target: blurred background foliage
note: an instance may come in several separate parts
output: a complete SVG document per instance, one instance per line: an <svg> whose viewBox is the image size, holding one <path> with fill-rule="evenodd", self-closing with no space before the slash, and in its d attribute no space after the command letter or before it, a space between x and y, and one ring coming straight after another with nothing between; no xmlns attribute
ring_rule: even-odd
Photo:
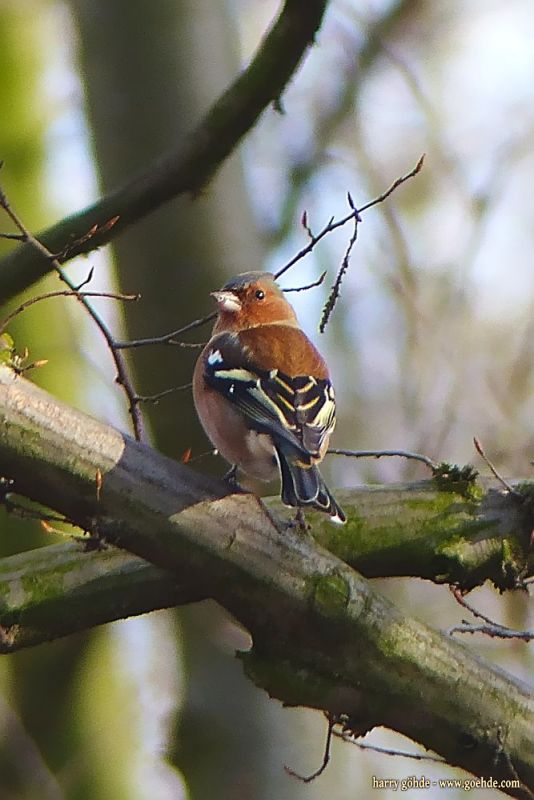
<svg viewBox="0 0 534 800"><path fill-rule="evenodd" d="M471 438L477 434L494 463L509 476L530 477L534 450L533 222L534 126L534 18L529 0L332 0L317 42L283 98L284 115L272 108L199 198L180 198L123 234L111 247L67 267L81 281L94 265L93 287L142 292L142 302L122 308L104 300L94 301L116 331L133 338L167 332L211 310L208 293L237 272L253 268L277 269L306 242L300 221L304 208L315 232L332 216L347 213L347 190L359 206L382 191L426 152L425 170L382 206L366 213L338 307L324 336L317 334L321 306L343 256L349 231L334 233L282 281L285 286L305 284L328 269L326 286L292 296L303 325L330 359L339 402L338 447L403 448L459 463L476 461ZM6 657L0 661L0 800L115 800L324 798L370 797L370 777L449 776L453 771L369 754L335 741L332 766L318 781L305 786L283 772L284 763L306 774L321 762L325 723L318 713L282 709L245 680L233 652L248 645L247 635L213 604L150 615ZM33 231L82 206L114 187L192 129L207 108L250 56L279 5L271 0L156 0L0 0L0 152L3 188ZM108 353L74 301L48 300L20 317L10 331L31 357L50 360L31 377L65 400L127 431L128 421ZM186 391L144 408L154 446L177 459L190 447L195 458L209 449ZM171 348L149 348L130 359L140 395L188 382L196 352ZM443 628L465 615L445 589L405 579L379 584L403 609ZM332 460L327 469L332 486L422 478L425 472L397 460ZM513 627L533 627L528 594L499 597L484 587L472 595L472 603ZM527 678L534 667L528 644L473 640L469 644L515 673ZM2 554L50 542L35 523L1 516ZM394 735L378 731L370 737L374 743L411 747ZM194 466L221 474L224 466L208 455ZM42 283L28 290L29 297L44 290Z"/></svg>

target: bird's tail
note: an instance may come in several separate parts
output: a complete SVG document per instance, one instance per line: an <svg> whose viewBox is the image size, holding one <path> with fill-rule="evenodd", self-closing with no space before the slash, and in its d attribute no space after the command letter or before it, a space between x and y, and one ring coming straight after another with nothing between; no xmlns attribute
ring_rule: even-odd
<svg viewBox="0 0 534 800"><path fill-rule="evenodd" d="M312 463L304 465L293 458L285 456L281 449L277 448L282 484L281 496L283 504L294 507L304 507L309 506L329 514L334 522L341 523L346 523L346 516L327 487L316 465Z"/></svg>

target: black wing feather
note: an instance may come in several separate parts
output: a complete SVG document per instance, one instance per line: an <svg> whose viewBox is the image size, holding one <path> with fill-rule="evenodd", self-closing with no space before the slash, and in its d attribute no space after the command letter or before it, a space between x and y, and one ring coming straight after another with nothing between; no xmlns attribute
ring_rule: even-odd
<svg viewBox="0 0 534 800"><path fill-rule="evenodd" d="M255 431L271 434L275 443L283 442L295 449L295 455L308 464L320 457L321 446L334 427L335 415L335 402L331 381L307 376L290 377L278 370L264 370L250 363L245 366L232 365L232 349L225 358L224 336L220 336L206 360L205 379L208 385L222 394L244 414Z"/></svg>
<svg viewBox="0 0 534 800"><path fill-rule="evenodd" d="M309 376L290 377L278 370L264 370L250 362L242 363L242 350L237 350L235 337L229 334L221 334L215 341L206 358L204 375L207 385L220 393L243 413L251 429L271 436L278 458L282 482L282 500L288 506L311 506L328 513L336 522L345 522L345 515L328 489L315 463L321 459L324 442L333 429L335 421L335 399L330 381Z"/></svg>

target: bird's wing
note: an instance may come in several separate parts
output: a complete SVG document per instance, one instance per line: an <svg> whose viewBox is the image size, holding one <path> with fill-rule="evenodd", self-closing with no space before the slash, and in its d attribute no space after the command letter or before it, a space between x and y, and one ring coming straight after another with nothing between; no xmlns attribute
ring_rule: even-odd
<svg viewBox="0 0 534 800"><path fill-rule="evenodd" d="M221 334L214 342L206 354L204 376L207 384L223 395L243 413L254 430L271 435L275 443L288 445L295 451L295 456L308 463L320 457L321 449L326 438L332 432L335 422L335 402L333 388L328 379L302 376L291 377L277 369L266 370L255 365L251 358L239 359L233 335Z"/></svg>

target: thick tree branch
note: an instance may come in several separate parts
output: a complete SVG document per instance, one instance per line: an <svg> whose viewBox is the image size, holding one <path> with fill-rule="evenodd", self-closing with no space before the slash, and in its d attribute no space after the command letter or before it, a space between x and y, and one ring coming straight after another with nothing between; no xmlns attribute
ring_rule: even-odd
<svg viewBox="0 0 534 800"><path fill-rule="evenodd" d="M516 771L526 785L534 788L534 696L526 686L473 656L463 645L403 615L345 563L297 531L281 527L251 495L227 495L224 484L206 479L55 400L3 366L0 370L0 472L14 478L17 491L49 505L112 542L166 570L179 583L185 579L183 600L207 596L216 599L252 632L255 648L243 657L248 673L271 693L286 702L311 706L347 715L359 731L380 724L402 732L442 755L448 761L481 776L510 779ZM114 554L85 554L95 570L99 557L114 559ZM20 586L31 585L31 575L20 574ZM523 788L507 790L516 797L527 797ZM448 503L438 515L447 518L453 511ZM432 537L432 514L427 517L427 535ZM464 503L456 498L467 515L473 498ZM16 630L4 630L4 639L16 638ZM96 474L104 476L98 492ZM121 571L111 568L110 581Z"/></svg>
<svg viewBox="0 0 534 800"><path fill-rule="evenodd" d="M143 560L115 548L90 549L87 542L74 541L26 552L0 560L0 653L5 653L63 636L100 624L162 608L180 605L202 599L192 581L177 580Z"/></svg>
<svg viewBox="0 0 534 800"><path fill-rule="evenodd" d="M60 261L64 262L79 254L88 252L108 242L127 227L179 194L200 192L244 135L249 131L266 107L279 99L321 24L328 0L286 0L280 15L263 41L251 63L217 101L189 138L161 157L122 187L103 198L95 204L63 220L36 237L52 252L61 253ZM10 299L50 270L49 260L33 251L29 245L23 245L0 262L0 279L3 300ZM84 236L95 224L105 227L89 239ZM111 228L106 229L105 222L116 216L120 217ZM63 253L70 242L75 244Z"/></svg>
<svg viewBox="0 0 534 800"><path fill-rule="evenodd" d="M534 571L534 554L527 560L513 559L516 537L524 528L524 513L502 493L491 489L477 504L462 497L452 484L449 491L438 490L430 480L419 484L408 484L390 487L361 488L339 493L352 517L347 528L339 529L319 515L313 515L313 538L367 577L412 576L470 586L476 581L491 579L501 588L513 581L522 566L530 576ZM31 551L0 560L0 598L0 625L11 633L0 647L0 652L8 652L110 621L201 599L209 594L195 589L195 582L185 573L176 581L143 560L112 548L92 550L89 542L82 539ZM276 514L284 514L280 501L270 498L266 504ZM31 581L21 583L23 575L32 575Z"/></svg>

